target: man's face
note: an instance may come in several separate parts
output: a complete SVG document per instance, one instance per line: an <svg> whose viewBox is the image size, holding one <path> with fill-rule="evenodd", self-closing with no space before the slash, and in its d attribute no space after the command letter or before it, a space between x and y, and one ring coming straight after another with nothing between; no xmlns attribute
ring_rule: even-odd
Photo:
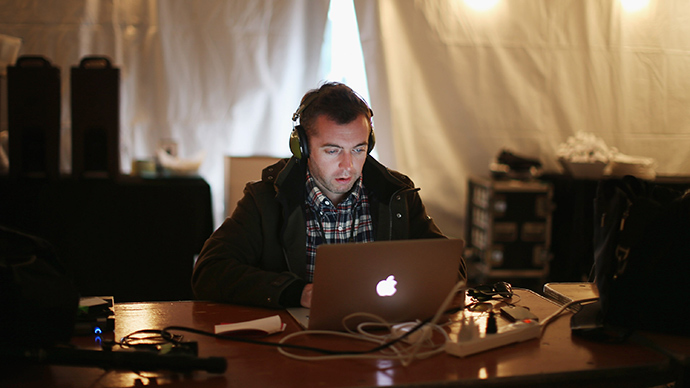
<svg viewBox="0 0 690 388"><path fill-rule="evenodd" d="M335 204L340 203L346 196L362 173L362 169L367 157L368 142L370 130L368 122L365 116L361 115L350 123L344 124L338 124L322 114L315 121L315 131L309 136L309 145L310 155L308 161L309 170L323 194Z"/></svg>

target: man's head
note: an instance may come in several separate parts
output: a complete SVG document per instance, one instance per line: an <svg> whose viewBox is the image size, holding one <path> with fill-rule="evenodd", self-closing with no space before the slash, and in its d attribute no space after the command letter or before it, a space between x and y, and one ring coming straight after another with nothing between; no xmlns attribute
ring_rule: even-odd
<svg viewBox="0 0 690 388"><path fill-rule="evenodd" d="M309 170L323 193L336 204L343 200L361 175L362 169L367 156L374 144L374 138L371 122L372 112L368 106L351 88L339 83L327 83L319 89L308 92L304 97L294 119L299 118L301 128L295 129L301 131L300 136L302 159L306 156Z"/></svg>
<svg viewBox="0 0 690 388"><path fill-rule="evenodd" d="M319 89L314 89L306 93L302 99L297 114L300 120L300 124L304 129L308 137L313 134L315 121L318 116L325 115L338 124L345 124L350 122L362 115L366 117L369 127L373 128L371 120L373 113L365 101L353 90L345 84L334 82L323 84Z"/></svg>

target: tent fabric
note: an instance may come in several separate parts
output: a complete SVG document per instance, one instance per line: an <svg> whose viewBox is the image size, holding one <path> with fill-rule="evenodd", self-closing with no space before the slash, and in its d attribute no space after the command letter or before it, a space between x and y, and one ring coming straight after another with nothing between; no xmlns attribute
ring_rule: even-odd
<svg viewBox="0 0 690 388"><path fill-rule="evenodd" d="M31 1L4 1L0 11L0 33L23 39L19 55L42 55L61 69L62 102L61 165L64 173L71 172L69 69L87 55L107 56L120 71L120 142L122 171L129 174L132 160L152 158L163 141L176 141L181 158L191 158L205 150L206 156L199 172L212 186L215 221L218 225L224 217L224 156L289 156L288 140L292 125L291 117L303 94L319 85L319 63L329 4L328 0L187 1L183 0L112 1L92 0Z"/></svg>
<svg viewBox="0 0 690 388"><path fill-rule="evenodd" d="M655 158L659 175L687 175L690 158L690 40L690 3L682 0L650 1L647 7L633 13L623 9L621 0L500 0L490 10L476 11L460 0L355 0L377 138L376 152L383 163L408 174L418 186L429 211L447 235L463 238L467 179L473 175L488 176L488 165L502 149L540 159L547 171L562 171L555 154L559 145L578 132L591 132L625 154ZM197 2L178 0L64 0L57 2L9 0L0 7L0 34L22 38L21 55L43 55L62 70L62 168L70 172L69 69L87 55L107 55L121 71L121 158L123 171L128 173L133 160L152 157L162 140L176 140L182 157L191 157L203 149L207 156L199 172L211 185L217 224L224 216L223 156L289 156L287 141L292 124L290 119L303 93L322 82L320 59L330 0L208 0Z"/></svg>
<svg viewBox="0 0 690 388"><path fill-rule="evenodd" d="M592 133L625 154L655 158L659 175L687 175L690 171L690 77L690 3L682 1L650 1L648 7L636 12L627 12L618 0L582 0L572 1L522 0L498 1L494 8L484 11L473 10L466 2L455 0L427 1L356 1L373 105L386 107L394 145L396 166L410 175L418 186L430 212L447 234L462 237L467 181L472 176L489 176L489 165L503 148L525 156L540 159L546 171L561 172L556 153L559 145L578 132ZM383 116L378 108L377 121Z"/></svg>

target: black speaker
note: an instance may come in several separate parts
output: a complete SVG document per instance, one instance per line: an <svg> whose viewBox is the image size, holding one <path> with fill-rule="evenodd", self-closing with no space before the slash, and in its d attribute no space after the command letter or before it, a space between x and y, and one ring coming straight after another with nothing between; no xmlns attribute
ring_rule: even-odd
<svg viewBox="0 0 690 388"><path fill-rule="evenodd" d="M113 68L109 59L104 57L84 57L78 67L71 67L71 108L72 130L72 174L76 177L103 177L114 178L118 176L120 172L119 133L119 104L120 76L119 69Z"/></svg>
<svg viewBox="0 0 690 388"><path fill-rule="evenodd" d="M59 178L59 164L61 105L60 69L51 65L46 58L38 56L22 56L16 60L15 66L8 66L7 71L8 126L9 137L8 142L10 167L10 176Z"/></svg>

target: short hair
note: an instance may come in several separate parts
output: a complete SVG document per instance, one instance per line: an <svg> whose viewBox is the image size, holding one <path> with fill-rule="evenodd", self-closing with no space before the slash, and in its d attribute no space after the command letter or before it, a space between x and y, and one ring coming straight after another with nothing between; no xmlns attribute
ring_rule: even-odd
<svg viewBox="0 0 690 388"><path fill-rule="evenodd" d="M322 85L320 88L311 90L305 94L301 101L299 111L300 124L303 127L307 135L312 135L315 129L313 125L319 116L324 115L339 124L347 124L358 118L360 115L364 115L368 122L370 131L373 131L372 119L373 113L368 104L356 92L346 85L338 82L330 82Z"/></svg>

